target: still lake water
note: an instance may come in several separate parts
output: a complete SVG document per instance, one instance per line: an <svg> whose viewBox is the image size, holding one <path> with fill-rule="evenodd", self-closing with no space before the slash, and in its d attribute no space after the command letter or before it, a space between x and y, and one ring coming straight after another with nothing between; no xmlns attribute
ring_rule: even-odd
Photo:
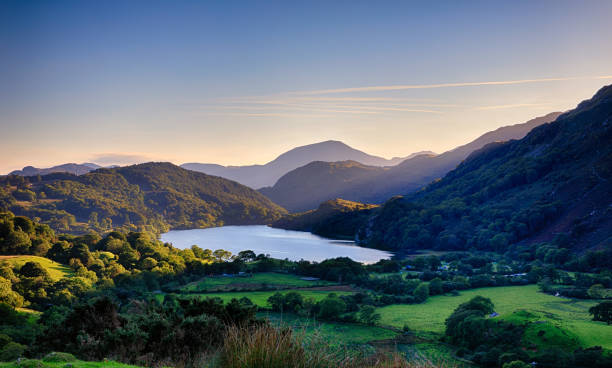
<svg viewBox="0 0 612 368"><path fill-rule="evenodd" d="M338 257L348 257L356 261L364 263L374 263L382 259L387 259L391 257L391 253L374 249L356 246L352 241L333 240L317 236L312 233L277 229L261 225L256 226L228 226L203 229L181 230L173 230L161 235L161 241L171 243L176 247L182 249L189 248L193 245L197 245L202 248L214 250L219 249L227 250L235 254L243 250L251 250L258 254L269 254L271 257L281 259L317 261Z"/></svg>

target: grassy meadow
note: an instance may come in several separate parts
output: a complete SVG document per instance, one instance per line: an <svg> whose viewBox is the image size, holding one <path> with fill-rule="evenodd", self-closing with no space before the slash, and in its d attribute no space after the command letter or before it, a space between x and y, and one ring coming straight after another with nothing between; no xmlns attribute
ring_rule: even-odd
<svg viewBox="0 0 612 368"><path fill-rule="evenodd" d="M0 263L6 262L13 266L18 267L22 266L28 262L36 262L46 269L50 276L54 281L60 280L60 279L65 277L69 277L73 275L73 271L68 267L57 262L51 260L47 258L29 255L19 255L17 256L0 256Z"/></svg>
<svg viewBox="0 0 612 368"><path fill-rule="evenodd" d="M590 300L580 300L560 298L539 292L537 285L518 286L483 288L463 291L457 296L432 296L424 304L398 305L388 306L376 309L381 315L381 324L400 328L406 325L412 330L418 333L431 334L442 334L445 328L444 321L458 305L478 295L490 298L495 305L496 312L500 314L499 318L511 320L518 322L539 322L528 327L535 330L532 334L528 328L527 339L541 329L549 330L551 335L560 335L564 336L561 346L592 346L599 345L606 349L612 349L612 331L605 323L592 321L587 310L597 302ZM523 310L529 313L528 319L513 312ZM538 341L534 338L534 342L538 345ZM562 339L558 336L556 340Z"/></svg>
<svg viewBox="0 0 612 368"><path fill-rule="evenodd" d="M191 294L189 295L198 296L203 298L210 297L217 297L221 299L225 302L229 302L232 299L239 299L245 297L249 298L253 303L259 307L268 308L269 306L267 299L277 292L284 294L291 291L298 291L305 298L312 298L315 302L324 299L328 294L333 293L340 295L348 295L352 292L340 291L306 290L296 290L286 289L288 290L276 291L255 291L233 292L223 292L199 294Z"/></svg>
<svg viewBox="0 0 612 368"><path fill-rule="evenodd" d="M305 333L307 335L318 334L327 341L333 344L363 344L368 342L392 339L397 336L397 332L390 329L377 326L369 326L361 324L344 323L336 322L321 322L311 318L300 317L292 314L283 314L271 312L262 312L258 315L268 318L272 322L278 325L285 325L293 327L296 331Z"/></svg>
<svg viewBox="0 0 612 368"><path fill-rule="evenodd" d="M321 280L310 281L303 279L296 275L267 272L265 273L256 273L251 276L229 277L206 277L200 280L187 284L179 290L185 292L199 292L211 290L227 290L261 286L278 287L293 287L297 288L304 287L325 286L334 284L330 282Z"/></svg>

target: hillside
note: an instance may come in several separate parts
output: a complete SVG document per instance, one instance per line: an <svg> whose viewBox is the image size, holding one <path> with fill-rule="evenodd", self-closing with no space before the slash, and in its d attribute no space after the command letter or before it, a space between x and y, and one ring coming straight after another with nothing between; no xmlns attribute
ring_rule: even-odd
<svg viewBox="0 0 612 368"><path fill-rule="evenodd" d="M341 142L332 140L304 146L297 147L280 155L274 160L263 165L235 166L223 166L214 164L186 163L180 166L184 168L230 179L256 189L273 185L282 176L290 171L314 161L334 162L350 160L373 166L390 166L395 165L416 154L405 157L396 157L388 160L380 157L370 155L364 152L355 149Z"/></svg>
<svg viewBox="0 0 612 368"><path fill-rule="evenodd" d="M8 175L32 176L41 175L45 175L53 173L68 173L76 175L81 175L102 167L98 165L93 163L85 163L81 164L71 163L64 164L55 166L48 168L38 168L31 166L26 166L21 170L17 170L13 171Z"/></svg>
<svg viewBox="0 0 612 368"><path fill-rule="evenodd" d="M103 231L119 227L127 229L146 229L154 231L163 231L169 228L198 228L231 224L266 224L280 217L285 211L257 192L245 186L229 180L183 169L169 163L148 163L109 169L101 169L79 176L67 174L53 174L37 177L6 176L0 179L0 208L38 219L57 230L73 232L83 232L89 229Z"/></svg>
<svg viewBox="0 0 612 368"><path fill-rule="evenodd" d="M556 121L535 128L523 139L490 145L472 154L469 158L439 181L433 183L418 193L389 200L366 221L362 222L359 237L363 243L378 247L398 249L430 248L458 250L471 248L501 251L507 250L509 245L519 242L526 243L549 242L553 253L560 257L568 257L567 248L578 250L611 246L612 240L612 87L608 86L601 89L592 99L582 102L577 108L562 115Z"/></svg>
<svg viewBox="0 0 612 368"><path fill-rule="evenodd" d="M424 153L411 157L392 167L383 167L368 166L364 161L352 162L314 162L296 169L281 177L274 186L260 189L261 192L280 205L292 212L299 212L316 208L319 203L334 198L342 198L353 201L368 203L381 203L392 196L405 194L418 189L452 170L472 152L492 142L523 138L532 128L556 119L561 113L554 112L531 120L525 123L502 127L487 133L469 143L439 155Z"/></svg>
<svg viewBox="0 0 612 368"><path fill-rule="evenodd" d="M271 224L272 227L280 228L289 230L308 231L318 235L333 238L343 238L352 239L358 227L365 218L370 214L372 209L379 206L348 201L341 199L334 199L322 203L317 209L301 213L285 215L280 219Z"/></svg>
<svg viewBox="0 0 612 368"><path fill-rule="evenodd" d="M282 176L273 187L260 188L259 192L272 199L276 203L284 203L290 212L301 212L315 208L318 204L334 198L345 198L351 200L370 194L376 189L372 187L369 193L362 193L355 183L362 183L367 182L389 170L387 167L370 166L354 161L327 162L315 161Z"/></svg>

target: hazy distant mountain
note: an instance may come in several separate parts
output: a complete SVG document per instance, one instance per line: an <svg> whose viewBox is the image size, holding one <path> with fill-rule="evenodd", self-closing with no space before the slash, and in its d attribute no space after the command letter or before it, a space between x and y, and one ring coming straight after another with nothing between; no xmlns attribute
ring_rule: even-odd
<svg viewBox="0 0 612 368"><path fill-rule="evenodd" d="M454 168L472 152L492 142L523 138L531 130L535 127L555 120L561 113L555 112L531 120L525 123L502 127L486 134L469 143L439 155L421 154L407 159L393 167L378 167L354 161L332 162L314 162L296 169L281 177L274 186L260 189L260 192L267 196L275 202L292 212L300 212L316 208L322 202L336 198L365 203L380 203L395 195L409 193L444 175Z"/></svg>
<svg viewBox="0 0 612 368"><path fill-rule="evenodd" d="M81 175L87 173L96 169L101 168L101 166L93 163L84 163L80 164L72 163L68 163L59 165L48 168L36 168L32 166L27 166L20 170L16 170L8 174L11 175L30 176L43 175L60 172L70 173L76 175Z"/></svg>
<svg viewBox="0 0 612 368"><path fill-rule="evenodd" d="M234 166L225 166L213 164L191 163L184 163L181 167L191 170L222 177L233 180L253 188L259 188L274 185L279 178L290 171L314 161L334 162L350 160L373 166L393 166L413 156L424 153L433 154L433 152L421 152L405 157L396 157L388 159L371 155L353 148L340 141L329 140L324 142L298 147L280 155L274 160L264 165Z"/></svg>

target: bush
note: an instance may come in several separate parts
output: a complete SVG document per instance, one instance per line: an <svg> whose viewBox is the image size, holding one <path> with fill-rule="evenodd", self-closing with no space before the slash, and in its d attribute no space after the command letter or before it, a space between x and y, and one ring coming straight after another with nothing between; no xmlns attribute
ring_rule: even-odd
<svg viewBox="0 0 612 368"><path fill-rule="evenodd" d="M17 367L24 368L42 368L44 367L44 363L42 361L34 359L25 359L27 360L22 360L16 364Z"/></svg>
<svg viewBox="0 0 612 368"><path fill-rule="evenodd" d="M346 303L335 294L331 293L318 303L319 309L319 317L322 319L326 319L331 320L339 318L341 314L346 311Z"/></svg>
<svg viewBox="0 0 612 368"><path fill-rule="evenodd" d="M4 347L0 351L0 361L12 361L22 356L25 351L27 347L24 345L17 343L11 341L4 345Z"/></svg>
<svg viewBox="0 0 612 368"><path fill-rule="evenodd" d="M76 360L76 359L72 354L60 352L52 352L48 354L43 358L44 363L45 362L51 362L55 363L60 362L72 362Z"/></svg>

